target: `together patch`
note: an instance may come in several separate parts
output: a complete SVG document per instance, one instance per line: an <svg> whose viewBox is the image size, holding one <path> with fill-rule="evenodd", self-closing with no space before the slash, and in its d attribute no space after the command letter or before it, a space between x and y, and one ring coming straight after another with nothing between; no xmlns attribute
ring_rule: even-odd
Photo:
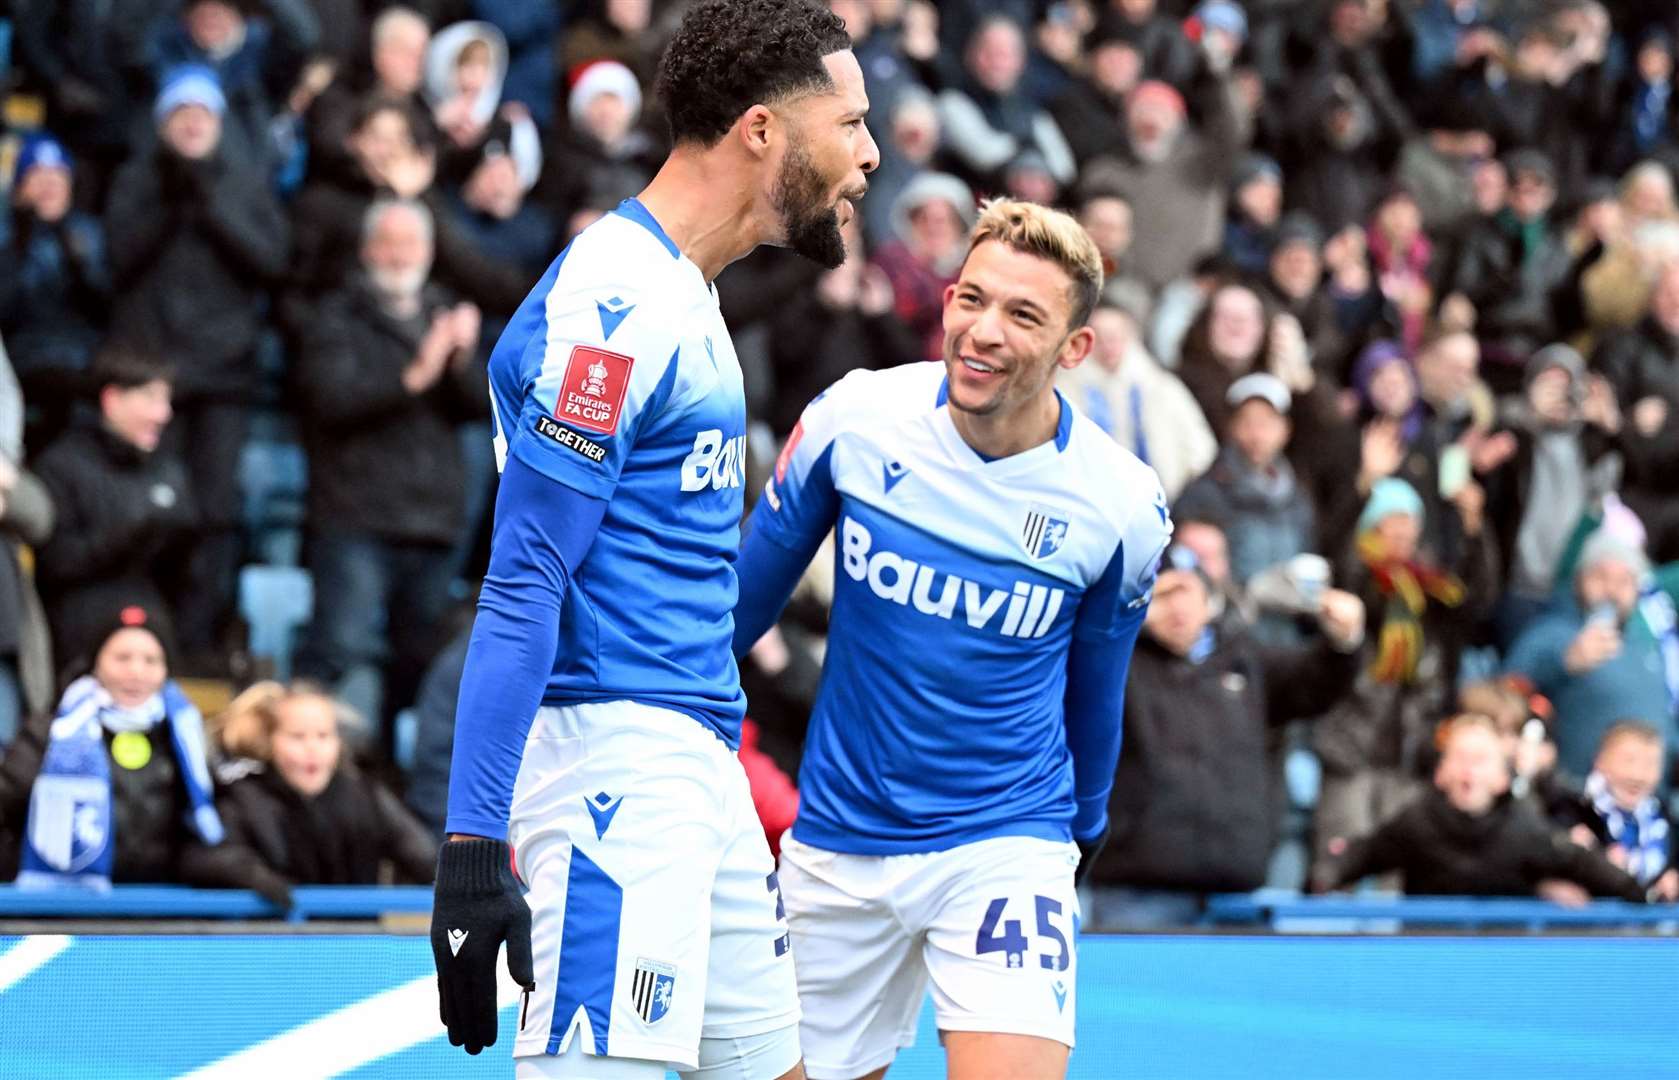
<svg viewBox="0 0 1679 1080"><path fill-rule="evenodd" d="M584 437L549 417L540 415L536 418L535 427L537 433L584 457L592 462L598 463L603 462L607 452L605 447Z"/></svg>

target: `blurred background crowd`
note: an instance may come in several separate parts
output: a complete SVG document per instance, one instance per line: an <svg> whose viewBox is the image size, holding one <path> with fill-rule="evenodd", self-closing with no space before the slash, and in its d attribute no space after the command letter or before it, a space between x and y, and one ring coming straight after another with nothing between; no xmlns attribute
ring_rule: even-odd
<svg viewBox="0 0 1679 1080"><path fill-rule="evenodd" d="M1183 922L1210 892L1396 881L1415 891L1678 898L1667 803L1679 723L1679 103L1674 91L1677 14L1658 0L1063 0L831 0L856 41L883 158L838 270L765 249L725 271L717 286L746 372L752 464L760 478L809 399L848 370L941 358L941 293L961 263L978 199L1002 192L1068 208L1095 238L1108 266L1093 357L1062 382L1066 397L1161 474L1178 528L1131 672L1111 842L1096 869L1087 926ZM496 485L484 365L502 324L569 237L645 185L668 148L651 82L680 0L14 0L2 5L0 283L0 877L244 884L284 901L291 884L426 879L443 812L454 703ZM754 721L746 754L772 841L792 818L799 747L820 671L831 568L818 559L783 621L742 664ZM76 795L91 778L111 794L103 819ZM116 859L76 865L114 831Z"/></svg>

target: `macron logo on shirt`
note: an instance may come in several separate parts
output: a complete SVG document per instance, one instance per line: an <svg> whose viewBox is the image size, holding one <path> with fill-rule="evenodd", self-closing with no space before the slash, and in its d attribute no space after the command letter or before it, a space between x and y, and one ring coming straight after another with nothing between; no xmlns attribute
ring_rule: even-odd
<svg viewBox="0 0 1679 1080"><path fill-rule="evenodd" d="M853 580L866 583L875 596L947 620L954 619L959 606L969 627L982 630L991 628L1001 612L1000 633L1006 637L1041 638L1048 632L1064 602L1066 590L1016 581L1011 590L988 589L974 581L921 564L884 549L873 551L873 536L865 525L847 516L841 528L843 569Z"/></svg>

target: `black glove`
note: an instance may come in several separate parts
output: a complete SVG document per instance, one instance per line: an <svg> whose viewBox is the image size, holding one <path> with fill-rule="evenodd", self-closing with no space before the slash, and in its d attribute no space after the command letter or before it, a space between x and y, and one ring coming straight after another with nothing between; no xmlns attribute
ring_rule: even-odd
<svg viewBox="0 0 1679 1080"><path fill-rule="evenodd" d="M430 938L438 975L441 1019L452 1043L475 1055L497 1039L496 960L502 941L506 941L510 975L528 992L534 990L530 911L512 871L509 846L503 841L477 839L445 841L439 853Z"/></svg>
<svg viewBox="0 0 1679 1080"><path fill-rule="evenodd" d="M1074 880L1075 888L1082 884L1107 841L1110 834L1110 827L1104 826L1103 830L1095 837L1087 841L1075 840L1080 853L1080 860L1075 872Z"/></svg>
<svg viewBox="0 0 1679 1080"><path fill-rule="evenodd" d="M252 889L283 912L289 913L295 905L291 885L284 877L264 867L254 875L250 885Z"/></svg>

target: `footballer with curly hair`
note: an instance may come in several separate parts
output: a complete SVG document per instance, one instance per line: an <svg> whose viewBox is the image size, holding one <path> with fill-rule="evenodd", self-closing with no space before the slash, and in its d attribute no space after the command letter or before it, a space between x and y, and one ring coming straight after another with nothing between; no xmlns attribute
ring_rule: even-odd
<svg viewBox="0 0 1679 1080"><path fill-rule="evenodd" d="M786 246L830 268L846 257L841 237L879 157L864 121L869 102L844 24L816 0L702 0L691 8L665 53L657 82L675 147L650 186L581 233L555 260L510 322L489 359L495 447L502 472L490 559L459 697L447 826L439 861L431 933L443 1021L452 1042L475 1054L498 1039L497 954L505 941L511 978L524 989L512 1040L518 1078L661 1080L667 1068L713 1080L802 1079L795 978L777 876L736 755L745 703L730 646L745 465L745 410L741 373L712 281L728 265L764 243Z"/></svg>

